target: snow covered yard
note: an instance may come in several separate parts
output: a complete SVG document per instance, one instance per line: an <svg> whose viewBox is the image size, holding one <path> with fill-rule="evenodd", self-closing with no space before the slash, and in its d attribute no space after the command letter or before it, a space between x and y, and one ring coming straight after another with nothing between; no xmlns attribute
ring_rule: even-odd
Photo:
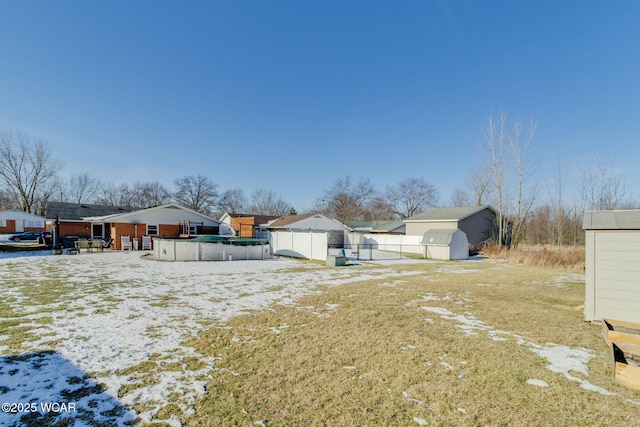
<svg viewBox="0 0 640 427"><path fill-rule="evenodd" d="M216 369L215 358L202 356L182 343L211 323L224 321L239 314L266 308L272 303L291 304L299 297L315 293L318 285L334 285L398 274L385 266L331 269L318 264L279 259L264 261L204 262L171 263L142 259L139 253L110 253L0 259L0 400L11 403L19 413L0 412L0 425L24 422L45 422L56 417L73 417L78 425L90 425L92 420L110 425L124 425L136 419L149 422L170 402L180 407L181 415L189 413L195 400L203 394L211 372ZM172 416L172 423L178 425L178 417Z"/></svg>
<svg viewBox="0 0 640 427"><path fill-rule="evenodd" d="M265 420L247 402L253 398L264 409L265 386L274 400L271 415L281 406L283 418L325 398L321 391L329 381L336 381L329 394L350 383L342 392L354 398L340 400L328 419L337 424L371 394L388 396L379 403L392 414L408 415L407 424L421 425L476 420L474 424L493 421L479 396L468 399L471 383L493 389L514 376L491 370L495 361L512 363L510 353L521 348L563 381L550 382L549 375L527 367L535 375L523 376L521 395L528 402L530 390L570 391L566 384L577 384L589 393L620 400L621 395L589 382L589 364L599 356L590 349L535 339L546 334L537 323L519 324L521 310L552 310L567 320L565 305L575 299L562 297L583 285L582 275L531 275L507 264L480 261L446 262L404 259L363 262L348 268L329 268L319 263L280 259L261 261L205 262L160 262L141 258L137 252L0 259L0 401L13 405L0 411L0 425L50 425L67 417L73 425L128 425L143 422L171 424L209 422L207 408L215 411L217 383L226 388L235 378L263 389L247 389L242 413L234 412L234 423L247 417L251 423ZM266 378L250 376L289 358L282 371L307 364L317 350L325 357L320 371L330 373L326 378L302 374L310 383L294 381L291 388L301 387L301 398L288 409L279 393L288 388ZM270 355L269 345L240 376L228 352L250 350L259 339L270 343L273 336L287 344ZM251 332L232 322L245 314L265 309L274 316L271 320L257 320ZM469 345L469 354L449 348L441 330L453 324L465 336L456 338L459 345ZM206 330L212 331L216 346L196 350L190 343L206 343ZM442 401L438 397L462 386L460 393ZM511 401L491 401L495 413ZM492 356L487 349L504 351L506 359ZM367 415L356 415L355 424L367 424ZM509 318L507 329L490 326ZM515 362L514 373L520 377L525 371ZM301 413L301 421L318 414ZM625 400L634 407L640 407L636 399ZM523 327L527 336L510 331ZM279 317L284 313L297 313L295 317ZM542 399L543 406L545 393L532 393ZM311 393L319 383L319 396Z"/></svg>

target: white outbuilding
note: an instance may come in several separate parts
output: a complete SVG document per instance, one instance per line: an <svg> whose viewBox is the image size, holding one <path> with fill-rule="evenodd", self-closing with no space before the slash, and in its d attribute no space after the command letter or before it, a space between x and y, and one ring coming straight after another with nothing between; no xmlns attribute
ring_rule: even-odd
<svg viewBox="0 0 640 427"><path fill-rule="evenodd" d="M424 257L427 258L441 260L464 260L469 258L469 244L466 233L459 229L432 229L425 232L421 243L424 245Z"/></svg>
<svg viewBox="0 0 640 427"><path fill-rule="evenodd" d="M612 210L608 211L585 211L583 224L586 234L585 251L585 267L586 283L584 316L587 321L598 321L605 318L628 322L640 323L640 210Z"/></svg>

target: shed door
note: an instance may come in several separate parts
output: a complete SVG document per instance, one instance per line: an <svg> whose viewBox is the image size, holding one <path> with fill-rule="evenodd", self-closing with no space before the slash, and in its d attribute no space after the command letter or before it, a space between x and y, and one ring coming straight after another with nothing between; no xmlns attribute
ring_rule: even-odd
<svg viewBox="0 0 640 427"><path fill-rule="evenodd" d="M599 319L606 318L634 322L640 322L640 231L616 230L600 230L595 233L594 258L594 290L595 318Z"/></svg>

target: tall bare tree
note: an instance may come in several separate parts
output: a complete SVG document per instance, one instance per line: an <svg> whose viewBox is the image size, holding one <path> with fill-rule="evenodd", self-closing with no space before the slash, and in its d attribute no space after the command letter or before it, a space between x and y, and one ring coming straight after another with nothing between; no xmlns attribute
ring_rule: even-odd
<svg viewBox="0 0 640 427"><path fill-rule="evenodd" d="M582 199L585 209L606 210L618 209L623 205L623 201L627 195L627 190L623 179L616 173L617 161L609 155L597 157L595 161L588 161L583 164L581 169L582 175Z"/></svg>
<svg viewBox="0 0 640 427"><path fill-rule="evenodd" d="M131 202L132 200L132 207L142 209L162 205L167 203L172 199L169 192L160 182L154 181L156 182L149 182L145 183L135 182L131 191L132 195Z"/></svg>
<svg viewBox="0 0 640 427"><path fill-rule="evenodd" d="M532 118L526 126L517 118L513 123L511 130L508 135L511 168L514 178L514 208L511 215L512 225L512 243L516 245L520 243L524 238L525 234L525 226L534 202L535 189L532 180L533 170L530 158L530 150L537 127L537 124Z"/></svg>
<svg viewBox="0 0 640 427"><path fill-rule="evenodd" d="M219 214L228 213L242 213L247 205L247 201L242 189L237 188L235 189L229 189L223 192L221 196L218 201L217 209Z"/></svg>
<svg viewBox="0 0 640 427"><path fill-rule="evenodd" d="M386 198L394 207L393 213L400 219L405 219L415 215L423 211L428 208L435 206L438 200L438 194L437 189L423 178L410 177L404 180L394 187L389 187L386 191Z"/></svg>
<svg viewBox="0 0 640 427"><path fill-rule="evenodd" d="M70 202L81 204L94 202L100 191L102 186L101 182L97 178L93 177L87 173L77 173L72 175L66 187L65 191L66 195L65 199Z"/></svg>
<svg viewBox="0 0 640 427"><path fill-rule="evenodd" d="M326 190L321 198L316 203L316 209L339 221L366 219L367 214L367 204L372 201L376 195L376 191L369 179L362 178L356 182L348 175L346 175L342 178L338 178L330 189Z"/></svg>
<svg viewBox="0 0 640 427"><path fill-rule="evenodd" d="M109 206L130 207L134 206L132 189L125 183L118 186L112 183L108 183L102 187L99 197L97 197L96 202L98 204Z"/></svg>
<svg viewBox="0 0 640 427"><path fill-rule="evenodd" d="M508 200L506 194L505 161L505 149L507 136L506 121L506 115L501 115L497 119L492 116L489 117L486 128L483 129L483 143L481 147L487 157L487 170L490 172L492 187L495 191L494 196L494 204L497 211L497 232L498 230L497 242L498 246L502 246L506 242Z"/></svg>
<svg viewBox="0 0 640 427"><path fill-rule="evenodd" d="M470 205L476 205L481 206L487 204L492 196L492 171L485 166L487 165L481 165L473 169L467 170L468 192L473 201L472 203L467 203Z"/></svg>
<svg viewBox="0 0 640 427"><path fill-rule="evenodd" d="M207 215L211 214L218 197L217 185L204 176L199 175L197 176L187 176L174 180L175 188L173 195L173 199L178 203L190 209Z"/></svg>
<svg viewBox="0 0 640 427"><path fill-rule="evenodd" d="M5 191L9 193L15 204L20 210L37 214L44 214L47 201L54 191L54 187L59 166L58 162L52 159L51 153L47 142L41 139L32 140L28 135L23 132L14 133L8 131L0 133L0 176L5 184Z"/></svg>
<svg viewBox="0 0 640 427"><path fill-rule="evenodd" d="M473 204L468 193L463 188L457 188L452 191L451 198L451 204L456 207L468 206Z"/></svg>
<svg viewBox="0 0 640 427"><path fill-rule="evenodd" d="M505 114L496 117L490 116L486 126L483 130L483 142L481 147L486 156L486 167L489 172L493 194L492 200L498 212L498 232L497 241L498 245L517 245L525 237L525 226L534 202L535 188L532 182L533 173L532 164L529 155L537 125L532 118L527 126L517 119L510 125Z"/></svg>
<svg viewBox="0 0 640 427"><path fill-rule="evenodd" d="M281 195L270 190L263 189L259 189L252 192L251 201L249 208L252 214L261 215L281 216L288 214L292 206L284 200Z"/></svg>

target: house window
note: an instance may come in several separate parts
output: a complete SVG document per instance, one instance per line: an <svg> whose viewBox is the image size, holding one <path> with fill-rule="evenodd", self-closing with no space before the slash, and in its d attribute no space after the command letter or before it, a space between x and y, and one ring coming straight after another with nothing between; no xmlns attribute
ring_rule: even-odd
<svg viewBox="0 0 640 427"><path fill-rule="evenodd" d="M44 226L43 221L41 221L27 220L25 226L28 228L44 228Z"/></svg>
<svg viewBox="0 0 640 427"><path fill-rule="evenodd" d="M6 220L4 219L0 219L0 227L6 227Z"/></svg>
<svg viewBox="0 0 640 427"><path fill-rule="evenodd" d="M158 234L158 225L147 225L147 235L157 236Z"/></svg>

